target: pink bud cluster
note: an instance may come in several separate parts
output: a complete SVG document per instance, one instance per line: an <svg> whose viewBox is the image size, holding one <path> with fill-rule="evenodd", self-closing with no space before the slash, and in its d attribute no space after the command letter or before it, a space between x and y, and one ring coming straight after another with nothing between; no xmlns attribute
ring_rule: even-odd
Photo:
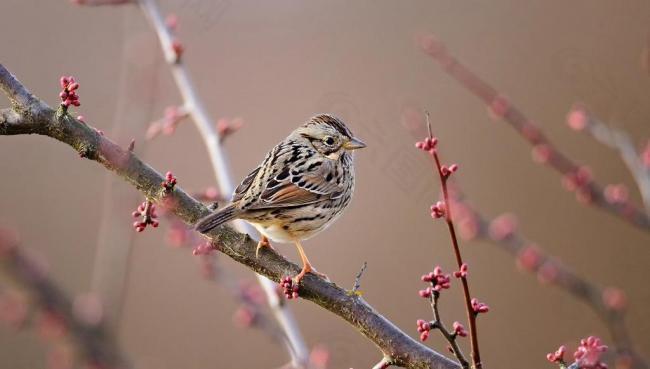
<svg viewBox="0 0 650 369"><path fill-rule="evenodd" d="M575 361L574 365L582 369L607 369L607 365L601 361L602 354L609 348L605 345L603 345L598 337L590 336L581 340L579 345L573 355ZM566 346L561 346L554 352L547 354L547 360L553 363L557 363L562 366L566 366L564 359L564 355L566 352Z"/></svg>
<svg viewBox="0 0 650 369"><path fill-rule="evenodd" d="M458 271L454 271L454 273L453 273L456 278L466 278L468 274L468 265L464 263L463 263Z"/></svg>
<svg viewBox="0 0 650 369"><path fill-rule="evenodd" d="M289 276L285 276L281 279L280 283L280 287L282 288L284 296L288 299L294 299L299 297L299 286L293 282L293 279Z"/></svg>
<svg viewBox="0 0 650 369"><path fill-rule="evenodd" d="M196 256L201 255L207 255L211 253L214 249L211 244L206 242L202 242L194 247L192 251L192 254Z"/></svg>
<svg viewBox="0 0 650 369"><path fill-rule="evenodd" d="M575 171L565 174L562 179L562 183L565 189L569 191L576 192L576 196L581 203L591 203L591 194L588 188L592 181L592 177L591 170L586 166L580 166Z"/></svg>
<svg viewBox="0 0 650 369"><path fill-rule="evenodd" d="M540 164L545 164L549 162L553 158L554 152L553 148L547 144L538 144L533 147L532 152L532 156L534 161Z"/></svg>
<svg viewBox="0 0 650 369"><path fill-rule="evenodd" d="M581 340L580 345L574 353L574 357L580 368L585 368L606 369L607 365L601 362L600 359L602 355L608 348L606 345L602 345L600 339L594 336L590 336Z"/></svg>
<svg viewBox="0 0 650 369"><path fill-rule="evenodd" d="M152 139L161 133L164 135L169 135L173 134L178 126L184 119L188 117L188 111L183 107L173 106L169 106L165 108L163 116L160 120L153 122L148 128L145 136L147 140Z"/></svg>
<svg viewBox="0 0 650 369"><path fill-rule="evenodd" d="M184 51L184 47L175 34L177 30L179 25L179 21L177 15L173 14L169 14L166 19L166 25L168 29L172 35L173 39L171 43L171 48L174 53L176 57L176 61L179 61Z"/></svg>
<svg viewBox="0 0 650 369"><path fill-rule="evenodd" d="M242 282L239 287L238 296L242 303L242 305L238 308L233 317L234 322L241 327L250 327L256 324L260 318L260 314L257 307L265 303L265 294L258 285L247 282Z"/></svg>
<svg viewBox="0 0 650 369"><path fill-rule="evenodd" d="M171 46L173 51L174 51L177 60L181 60L180 59L185 49L183 45L178 39L174 39Z"/></svg>
<svg viewBox="0 0 650 369"><path fill-rule="evenodd" d="M318 369L326 369L329 365L331 357L330 351L325 347L321 345L316 345L312 350L309 356L309 364L310 362L309 368Z"/></svg>
<svg viewBox="0 0 650 369"><path fill-rule="evenodd" d="M222 141L227 137L236 132L243 127L244 123L243 119L239 118L230 119L226 118L222 118L217 121L216 125L219 136Z"/></svg>
<svg viewBox="0 0 650 369"><path fill-rule="evenodd" d="M646 144L641 153L640 156L641 161L644 166L647 170L650 170L650 139Z"/></svg>
<svg viewBox="0 0 650 369"><path fill-rule="evenodd" d="M142 232L149 225L155 228L159 227L158 217L155 205L149 201L146 201L138 206L137 210L132 213L133 218L143 217L141 221L134 221L133 226L137 232Z"/></svg>
<svg viewBox="0 0 650 369"><path fill-rule="evenodd" d="M585 107L580 104L576 104L578 105L574 105L567 115L566 120L568 126L572 129L576 131L583 131L588 127L589 123L589 117L585 108Z"/></svg>
<svg viewBox="0 0 650 369"><path fill-rule="evenodd" d="M566 347L562 344L555 352L549 353L548 353L546 357L548 361L555 363L563 363L564 361L564 355L566 351Z"/></svg>
<svg viewBox="0 0 650 369"><path fill-rule="evenodd" d="M471 298L471 303L472 309L475 314L486 313L489 311L489 306L475 298Z"/></svg>
<svg viewBox="0 0 650 369"><path fill-rule="evenodd" d="M168 193L172 191L177 182L177 179L176 179L171 171L168 171L165 176L165 180L161 183L162 187L166 190L164 191Z"/></svg>
<svg viewBox="0 0 650 369"><path fill-rule="evenodd" d="M450 289L450 275L445 275L442 270L440 266L436 266L433 272L428 273L421 276L421 280L424 282L431 283L431 285L425 289L419 291L418 294L423 298L430 298L433 292L438 293L443 289Z"/></svg>
<svg viewBox="0 0 650 369"><path fill-rule="evenodd" d="M514 235L517 230L517 220L515 216L511 214L507 213L499 216L491 221L489 227L489 233L491 238L498 241L502 241L510 238Z"/></svg>
<svg viewBox="0 0 650 369"><path fill-rule="evenodd" d="M612 204L623 204L627 202L629 196L629 192L626 186L622 184L610 184L605 187L604 192L604 196L606 201Z"/></svg>
<svg viewBox="0 0 650 369"><path fill-rule="evenodd" d="M430 206L430 213L432 218L436 219L444 217L446 212L445 210L446 208L445 204L443 201L439 201Z"/></svg>
<svg viewBox="0 0 650 369"><path fill-rule="evenodd" d="M468 333L462 324L457 321L454 321L452 325L453 329L453 334L456 336L466 337Z"/></svg>
<svg viewBox="0 0 650 369"><path fill-rule="evenodd" d="M421 341L425 341L429 338L429 333L432 327L431 323L424 320L419 319L416 323L417 325L417 330L420 334L420 339Z"/></svg>
<svg viewBox="0 0 650 369"><path fill-rule="evenodd" d="M458 165L456 164L451 164L448 168L446 165L442 165L440 169L441 173L444 178L448 178L451 174L456 172L458 169Z"/></svg>
<svg viewBox="0 0 650 369"><path fill-rule="evenodd" d="M187 226L182 222L175 218L171 218L167 230L166 236L166 240L171 246L176 247L182 247L191 245L193 240L193 234Z"/></svg>
<svg viewBox="0 0 650 369"><path fill-rule="evenodd" d="M179 24L178 16L176 14L172 13L166 17L165 22L165 23L169 30L174 32L178 30L177 29Z"/></svg>
<svg viewBox="0 0 650 369"><path fill-rule="evenodd" d="M60 85L62 89L59 95L61 100L61 107L67 108L71 105L76 106L80 106L79 97L76 93L76 91L79 87L79 83L76 82L74 77L70 76L64 76L60 78Z"/></svg>
<svg viewBox="0 0 650 369"><path fill-rule="evenodd" d="M522 270L531 272L535 272L539 267L544 258L539 249L536 245L531 244L523 247L519 250L516 259L516 263L518 267Z"/></svg>
<svg viewBox="0 0 650 369"><path fill-rule="evenodd" d="M557 261L549 258L541 252L537 245L533 244L529 244L522 247L518 252L516 258L516 265L521 270L536 273L538 281L543 284L549 284L556 283L561 276L562 271L558 266Z"/></svg>
<svg viewBox="0 0 650 369"><path fill-rule="evenodd" d="M493 99L488 106L488 115L496 120L501 119L510 111L511 104L508 98L504 96L498 95Z"/></svg>
<svg viewBox="0 0 650 369"><path fill-rule="evenodd" d="M214 187L208 187L202 191L193 195L195 198L201 201L213 201L211 202L218 201L224 199L218 188Z"/></svg>
<svg viewBox="0 0 650 369"><path fill-rule="evenodd" d="M254 325L258 317L258 313L253 309L249 306L243 305L237 309L233 315L233 322L238 326L244 328L248 328Z"/></svg>
<svg viewBox="0 0 650 369"><path fill-rule="evenodd" d="M602 299L605 306L611 310L616 311L623 311L627 306L627 298L625 292L618 288L614 287L608 287L603 290L602 295Z"/></svg>
<svg viewBox="0 0 650 369"><path fill-rule="evenodd" d="M433 138L429 137L427 137L422 141L420 141L416 142L415 147L421 150L426 151L427 151L432 154L434 153L438 142L438 139L434 137Z"/></svg>

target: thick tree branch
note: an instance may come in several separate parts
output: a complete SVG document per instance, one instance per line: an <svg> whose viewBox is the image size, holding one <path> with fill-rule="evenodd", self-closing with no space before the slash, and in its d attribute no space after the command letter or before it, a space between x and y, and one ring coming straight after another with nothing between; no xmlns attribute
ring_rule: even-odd
<svg viewBox="0 0 650 369"><path fill-rule="evenodd" d="M0 85L12 101L18 101L14 106L15 113L4 110L0 117L0 135L37 134L49 136L71 146L83 157L96 161L115 173L134 186L152 201L167 207L182 220L189 225L210 213L209 209L191 197L178 186L168 195L160 185L165 178L129 151L122 148L87 125L83 124L67 115L57 116L56 112L31 94L0 64ZM377 312L359 296L351 296L343 289L309 273L302 281L300 296L313 302L346 320L377 346L384 354L392 359L395 365L411 368L459 369L458 364L414 340ZM248 235L235 231L231 226L221 226L206 235L218 250L251 269L277 282L284 276L298 273L300 268L273 251L263 251L257 259L255 255L256 243Z"/></svg>

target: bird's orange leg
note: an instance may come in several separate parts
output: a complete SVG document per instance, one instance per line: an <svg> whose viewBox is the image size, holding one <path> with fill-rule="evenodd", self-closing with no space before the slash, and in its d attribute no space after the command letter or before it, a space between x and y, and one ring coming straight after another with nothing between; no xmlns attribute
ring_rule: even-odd
<svg viewBox="0 0 650 369"><path fill-rule="evenodd" d="M256 250L256 257L257 259L260 249L266 247L272 249L270 250L274 250L274 249L271 245L269 239L265 236L263 234L259 242L258 243Z"/></svg>
<svg viewBox="0 0 650 369"><path fill-rule="evenodd" d="M300 242L296 240L294 241L303 263L303 267L301 271L294 279L295 283L299 284L302 279L307 273L311 272L329 281L329 278L325 274L317 272L312 266L308 259Z"/></svg>

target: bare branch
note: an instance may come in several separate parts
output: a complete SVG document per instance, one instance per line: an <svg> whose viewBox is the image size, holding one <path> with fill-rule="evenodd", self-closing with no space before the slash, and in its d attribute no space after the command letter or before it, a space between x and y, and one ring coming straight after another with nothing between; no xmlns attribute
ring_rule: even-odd
<svg viewBox="0 0 650 369"><path fill-rule="evenodd" d="M356 275L354 285L351 291L352 294L356 294L359 295L360 293L359 289L360 287L361 279L364 273L367 268L367 262L364 261L364 262L358 274Z"/></svg>
<svg viewBox="0 0 650 369"><path fill-rule="evenodd" d="M123 149L88 125L83 124L67 115L56 116L55 111L38 99L30 110L10 125L0 121L0 134L39 134L51 137L69 145L84 157L97 162L115 173L134 186L150 200L167 208L187 224L192 224L210 213L209 209L191 197L177 185L168 195L160 185L166 179L128 150ZM312 274L307 274L302 282L301 297L311 301L344 319L370 340L385 354L393 358L395 365L411 368L457 369L458 364L412 339L374 309L360 297L348 295L345 290ZM250 236L239 232L226 225L213 230L206 235L215 248L252 270L277 282L285 275L298 273L300 268L274 252L265 252L256 258L255 252L257 244ZM18 81L0 64L0 87L9 84L20 85Z"/></svg>

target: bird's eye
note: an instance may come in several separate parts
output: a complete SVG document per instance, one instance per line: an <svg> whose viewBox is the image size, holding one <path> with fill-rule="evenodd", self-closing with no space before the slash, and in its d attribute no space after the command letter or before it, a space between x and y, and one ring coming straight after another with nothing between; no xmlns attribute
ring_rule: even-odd
<svg viewBox="0 0 650 369"><path fill-rule="evenodd" d="M325 144L330 145L330 146L334 144L335 141L333 137L329 136L324 139Z"/></svg>

